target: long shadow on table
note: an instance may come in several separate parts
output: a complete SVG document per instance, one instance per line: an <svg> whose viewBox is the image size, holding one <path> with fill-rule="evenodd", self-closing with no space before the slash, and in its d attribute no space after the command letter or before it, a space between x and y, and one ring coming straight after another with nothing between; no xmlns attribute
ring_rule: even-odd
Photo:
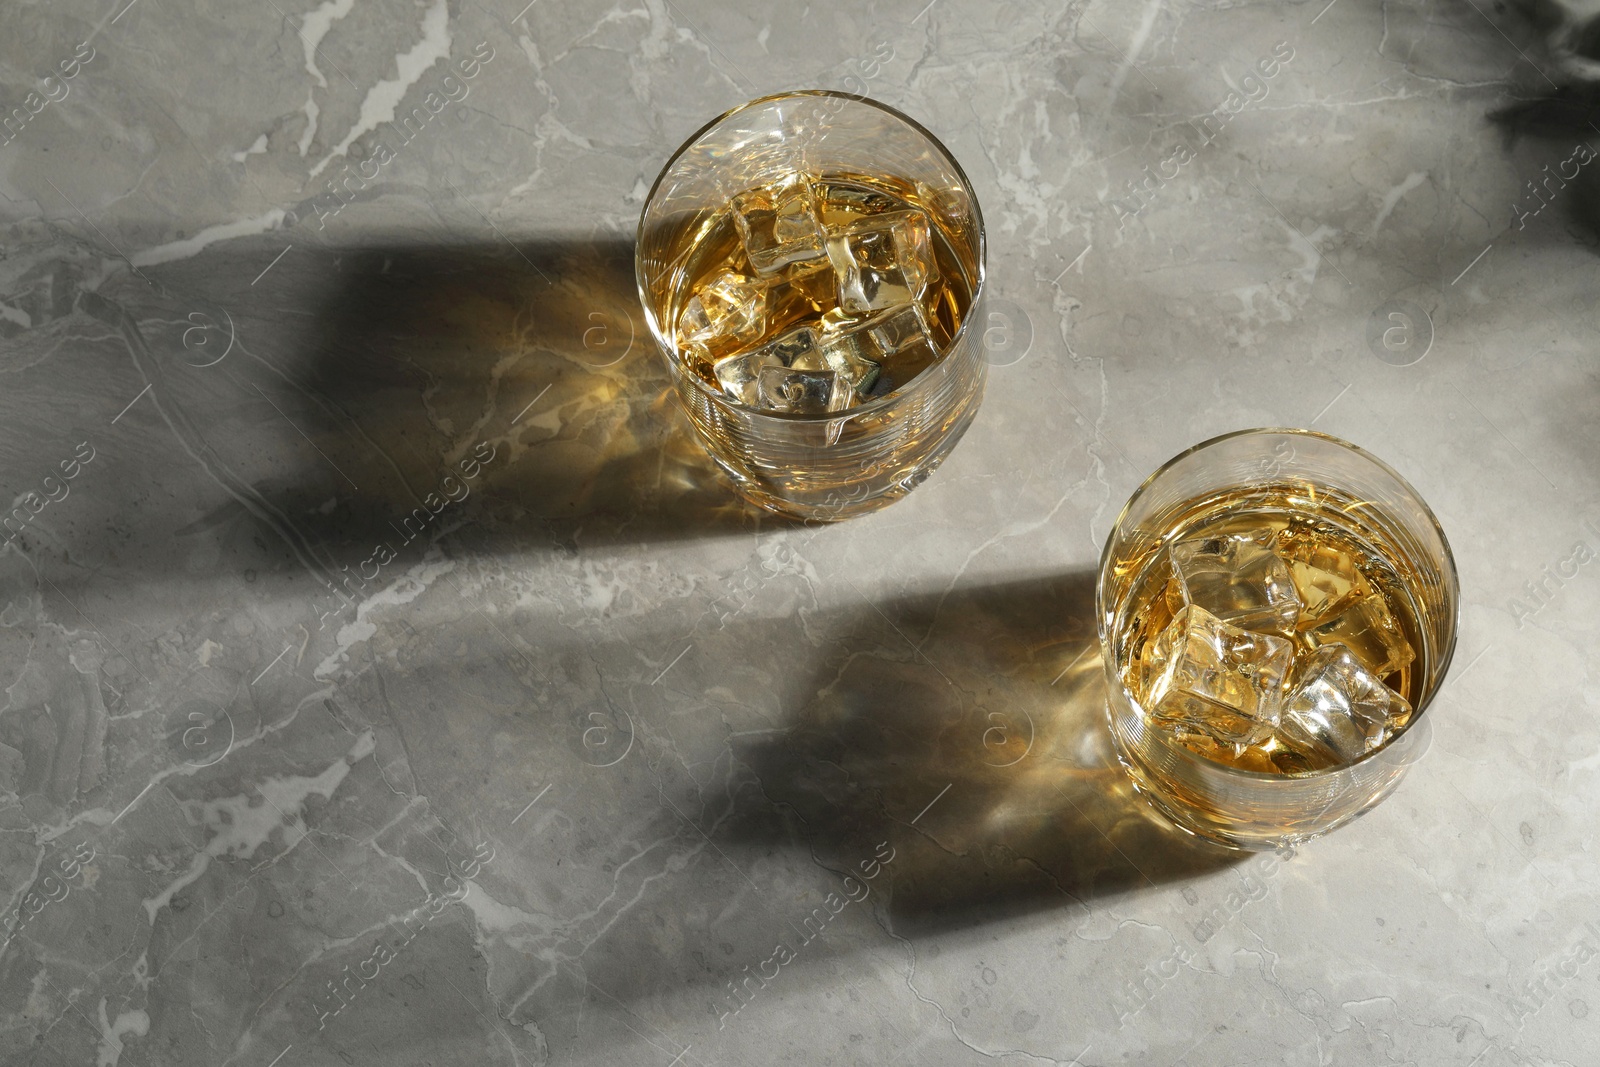
<svg viewBox="0 0 1600 1067"><path fill-rule="evenodd" d="M865 610L858 623L867 632L888 623L906 639L898 655L853 655L813 680L817 694L780 738L744 746L737 754L759 778L763 794L790 818L819 861L843 874L855 874L880 840L893 842L891 917L896 934L914 936L1035 911L1087 906L1096 899L1150 888L1228 866L1241 855L1182 834L1153 814L1133 790L1116 761L1105 722L1105 683L1093 620L1093 574L1082 573L902 599ZM746 824L744 847L758 846L760 824Z"/></svg>
<svg viewBox="0 0 1600 1067"><path fill-rule="evenodd" d="M730 990L763 966L780 940L796 957L741 1028L777 1004L834 990L843 966L866 981L883 962L884 932L932 951L963 941L1016 934L1018 923L1059 939L1104 915L1106 903L1221 871L1246 856L1194 839L1166 825L1135 795L1115 760L1104 723L1105 688L1093 620L1093 577L1079 572L876 600L826 604L795 614L752 609L732 627L697 629L692 652L665 678L598 665L625 662L612 633L592 644L543 649L542 664L562 678L522 711L488 712L463 680L486 665L430 673L430 693L388 685L412 752L433 765L429 797L451 818L469 821L496 812L489 832L525 844L508 856L544 856L537 865L510 857L492 889L530 914L563 916L494 947L506 1018L535 1018L553 1047L576 1045L597 1014L616 1006L663 1026L687 1012L710 1034L738 1003ZM496 790L532 798L552 782L550 797L514 833L504 826L516 809L483 795L470 763L445 755L458 738L492 736L471 749L516 753ZM627 721L627 744L571 759L590 732L605 743ZM820 537L800 557L822 560L826 540ZM1093 954L1092 938L1063 951Z"/></svg>
<svg viewBox="0 0 1600 1067"><path fill-rule="evenodd" d="M345 255L337 297L324 311L324 351L296 376L296 385L347 410L374 447L361 461L382 490L370 496L364 521L377 536L422 505L422 498L476 451L494 453L478 485L489 522L474 523L480 535L515 543L530 535L557 544L638 543L754 531L766 516L738 501L695 440L643 319L634 283L631 241L523 242L514 255L503 247L380 248Z"/></svg>
<svg viewBox="0 0 1600 1067"><path fill-rule="evenodd" d="M411 243L380 237L356 247L244 243L124 277L78 297L80 309L120 334L149 390L148 405L105 433L103 450L114 455L149 452L146 440L109 436L138 433L159 414L176 438L146 462L145 482L202 458L213 478L173 483L170 513L201 517L134 533L151 541L151 550L120 551L123 566L162 566L194 536L222 540L225 570L272 567L249 548L252 537L291 571L318 570L335 581L342 566L354 571L381 541L413 557L446 527L468 523L475 546L493 551L570 551L579 545L644 543L738 535L784 523L739 501L693 436L640 311L633 277L633 243L619 239L525 241L519 244ZM93 561L102 546L78 546ZM127 508L107 496L108 513Z"/></svg>

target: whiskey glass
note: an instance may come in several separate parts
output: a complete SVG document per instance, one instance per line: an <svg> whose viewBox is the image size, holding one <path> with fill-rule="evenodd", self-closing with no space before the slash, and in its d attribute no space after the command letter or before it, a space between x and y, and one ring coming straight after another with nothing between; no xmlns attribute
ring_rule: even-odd
<svg viewBox="0 0 1600 1067"><path fill-rule="evenodd" d="M1117 756L1139 792L1176 827L1231 847L1256 850L1281 848L1323 834L1359 816L1387 796L1429 745L1429 707L1444 680L1457 641L1459 580L1447 538L1421 496L1394 469L1351 443L1309 430L1273 428L1230 433L1195 446L1162 465L1129 499L1106 540L1097 584L1096 615L1109 691L1108 716ZM1313 669L1313 648L1323 662L1384 662L1350 673L1392 714L1388 719L1330 718L1328 710L1374 706L1339 690ZM1219 621L1231 612L1239 626ZM1343 565L1347 578L1329 577Z"/></svg>
<svg viewBox="0 0 1600 1067"><path fill-rule="evenodd" d="M985 239L981 215L969 181L951 154L922 125L891 107L860 96L809 90L764 97L733 109L696 132L669 158L646 199L637 235L636 278L645 316L697 438L740 494L760 507L801 520L834 521L886 506L924 481L956 445L978 411L987 372L981 328L985 294ZM843 409L806 409L804 388L815 379L787 373L774 358L757 366L776 383L768 393L768 379L716 369L734 364L686 341L685 314L732 256L754 277L750 264L771 253L772 214L729 214L753 190L789 189L801 174L826 230L828 264L846 232L866 226L870 243L875 204L925 213L936 268L917 302L927 334L918 343L923 362L872 365L872 389L862 388ZM785 293L816 283L817 249L790 235L775 254L777 265L754 297L737 269L719 310L761 335L766 321L740 317L757 305L764 316L782 304L769 280L804 273ZM795 410L773 410L738 393L738 389L770 399L780 388L793 390ZM868 275L866 307L885 290L881 275ZM839 287L834 317L848 319ZM710 299L691 311L703 325ZM893 331L860 334L875 345ZM835 389L817 403L833 403L842 390ZM791 254L813 258L790 264Z"/></svg>

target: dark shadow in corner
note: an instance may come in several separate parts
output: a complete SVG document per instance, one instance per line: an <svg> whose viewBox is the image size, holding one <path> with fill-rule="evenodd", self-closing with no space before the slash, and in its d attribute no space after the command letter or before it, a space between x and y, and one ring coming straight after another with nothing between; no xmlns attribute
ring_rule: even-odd
<svg viewBox="0 0 1600 1067"><path fill-rule="evenodd" d="M1491 119L1503 127L1508 152L1521 136L1561 139L1576 133L1585 135L1596 132L1593 125L1600 116L1600 81L1595 81L1595 72L1600 70L1600 14L1579 17L1561 0L1511 0L1510 8L1540 42L1537 46L1530 44L1540 59L1536 63L1518 47L1519 54L1539 73L1540 83L1552 87L1548 95L1517 103L1489 114ZM1488 25L1494 25L1479 8L1478 14Z"/></svg>
<svg viewBox="0 0 1600 1067"><path fill-rule="evenodd" d="M1545 0L1528 0L1512 6L1543 41L1536 66L1542 83L1550 86L1550 92L1491 111L1487 117L1501 130L1504 150L1509 153L1524 139L1547 145L1551 160L1521 191L1512 213L1520 220L1542 212L1546 203L1562 196L1564 213L1587 235L1588 244L1600 246L1600 162L1579 163L1573 155L1579 141L1587 144L1591 153L1600 150L1600 23L1600 14L1580 20L1562 5Z"/></svg>
<svg viewBox="0 0 1600 1067"><path fill-rule="evenodd" d="M1094 574L1083 573L910 598L865 609L843 625L858 627L864 649L886 622L918 650L898 660L861 654L827 666L811 687L819 693L782 735L737 750L783 818L755 817L729 828L740 848L765 850L781 838L797 838L826 866L849 875L886 839L895 850L890 911L896 934L914 937L1036 911L1073 907L1218 870L1246 856L1172 829L1137 796L1115 758L1105 720L1105 682L1094 624Z"/></svg>

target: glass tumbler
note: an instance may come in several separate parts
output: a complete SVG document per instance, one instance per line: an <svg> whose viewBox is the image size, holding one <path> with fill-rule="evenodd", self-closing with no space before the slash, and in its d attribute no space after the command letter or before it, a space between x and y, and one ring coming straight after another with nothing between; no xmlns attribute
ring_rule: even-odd
<svg viewBox="0 0 1600 1067"><path fill-rule="evenodd" d="M978 410L987 366L982 345L985 239L978 205L963 170L935 137L911 118L872 99L822 91L798 91L760 98L723 114L693 135L668 161L647 198L638 229L635 273L646 320L666 361L683 407L707 452L745 498L769 510L803 520L834 521L880 508L906 494L929 476L960 439ZM704 283L704 266L738 239L727 210L731 202L753 189L782 187L800 172L835 190L832 221L823 205L823 231L887 204L921 208L930 224L938 297L927 313L930 360L883 395L867 395L843 410L785 411L745 402L689 354L680 324L698 277ZM736 295L731 311L745 313ZM864 341L882 341L883 331Z"/></svg>
<svg viewBox="0 0 1600 1067"><path fill-rule="evenodd" d="M1109 691L1109 722L1119 760L1145 798L1179 828L1229 846L1257 850L1279 848L1321 835L1357 817L1388 795L1428 746L1428 708L1444 679L1456 642L1459 606L1458 576L1447 540L1435 517L1414 489L1390 467L1354 445L1321 433L1295 429L1256 429L1216 437L1176 456L1149 477L1126 503L1103 549L1095 608ZM1174 684L1173 648L1203 662L1207 645L1163 643L1150 634L1183 621L1186 640L1201 625L1189 611L1191 586L1176 592L1180 557L1197 583L1225 573L1226 602L1242 611L1295 599L1288 622L1239 624L1284 628L1297 665L1287 673L1249 662L1230 680L1253 679L1277 706L1322 712L1327 690L1295 689L1298 665L1319 637L1383 661L1385 687L1406 701L1387 705L1397 713L1371 737L1355 736L1369 748L1307 761L1278 734L1246 721L1252 744L1216 743L1217 722L1240 730L1230 710L1197 731L1163 704L1178 687L1226 689L1215 673L1196 672ZM1274 640L1227 630L1206 616L1203 623L1233 636L1233 651L1278 647ZM1331 576L1353 557L1372 561L1367 574L1348 581ZM1254 572L1202 570L1227 554ZM1360 604L1375 592L1392 611ZM1264 556L1258 546L1269 545L1288 570ZM1306 596L1283 594L1304 580ZM1337 660L1342 651L1333 646L1322 653ZM1192 706L1217 711L1219 706L1203 701ZM1231 664L1225 656L1207 669ZM1321 693L1321 706L1304 695Z"/></svg>

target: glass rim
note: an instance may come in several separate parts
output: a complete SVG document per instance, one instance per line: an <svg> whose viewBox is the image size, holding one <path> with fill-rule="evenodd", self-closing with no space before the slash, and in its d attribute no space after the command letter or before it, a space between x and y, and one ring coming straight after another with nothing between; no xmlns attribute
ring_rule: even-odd
<svg viewBox="0 0 1600 1067"><path fill-rule="evenodd" d="M977 307L986 283L986 231L980 206L970 178L944 143L917 120L890 105L863 95L823 89L797 89L768 94L728 109L694 131L666 160L644 199L635 233L635 283L648 329L659 347L677 353L676 343L668 343L648 299L640 251L643 245L645 219L663 181L676 162L709 131L741 112L780 100L805 97L834 98L870 106L903 123L927 140L952 168L968 195L973 212L977 242L976 272L969 309ZM676 376L678 381L686 380L713 402L725 404L743 413L781 423L820 424L835 420L842 421L864 414L874 414L905 399L928 372L924 371L909 383L907 389L837 412L813 414L764 411L743 404L712 387L686 368L680 368L685 372ZM958 349L967 336L973 316L967 315L930 371L943 364L944 357Z"/></svg>
<svg viewBox="0 0 1600 1067"><path fill-rule="evenodd" d="M1349 762L1310 771L1283 774L1254 771L1221 762L1185 748L1183 753L1227 773L1263 781L1302 781L1342 773L1388 752L1418 725L1442 688L1458 644L1461 620L1461 601L1458 571L1450 543L1432 508L1414 486L1388 463L1354 443L1326 432L1294 427L1260 427L1226 432L1198 443L1172 456L1139 484L1119 512L1107 536L1096 575L1096 622L1109 673L1116 670L1114 645L1106 631L1105 609L1102 603L1104 579L1113 544L1125 518L1136 503L1159 477L1193 454L1238 437L1280 434L1320 439L1359 456L1393 479L1416 500L1438 538L1443 552L1443 570L1452 604L1449 646L1443 650L1437 674L1440 682L1426 693L1407 722L1382 745ZM1132 693L1118 676L1113 680L1132 698ZM1142 713L1145 709L1141 701L1133 701Z"/></svg>

